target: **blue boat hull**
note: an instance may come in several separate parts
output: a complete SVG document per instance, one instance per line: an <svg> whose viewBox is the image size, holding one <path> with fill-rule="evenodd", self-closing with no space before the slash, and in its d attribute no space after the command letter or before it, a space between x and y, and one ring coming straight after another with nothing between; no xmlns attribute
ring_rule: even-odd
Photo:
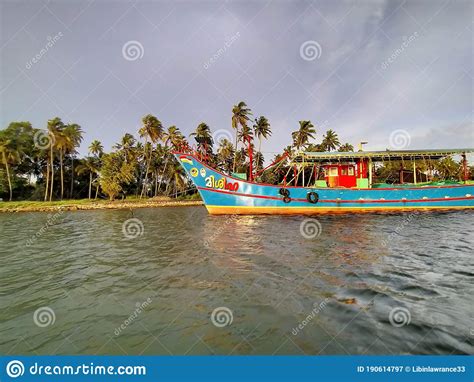
<svg viewBox="0 0 474 382"><path fill-rule="evenodd" d="M214 214L308 214L350 212L392 211L401 210L430 209L463 209L474 208L474 185L456 185L416 187L356 189L342 188L290 187L284 187L289 194L286 200L280 192L283 186L259 184L246 181L223 174L211 168L192 155L175 153L175 156L198 189L209 213ZM313 203L308 200L308 193L313 193Z"/></svg>

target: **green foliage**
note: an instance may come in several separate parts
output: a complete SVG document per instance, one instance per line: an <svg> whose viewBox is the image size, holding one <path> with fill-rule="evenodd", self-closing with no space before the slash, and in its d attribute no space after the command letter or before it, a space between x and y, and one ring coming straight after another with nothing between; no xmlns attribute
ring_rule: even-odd
<svg viewBox="0 0 474 382"><path fill-rule="evenodd" d="M103 159L103 164L101 170L100 185L103 190L108 196L110 200L114 200L117 195L123 190L123 185L128 184L133 180L134 170L134 163L130 162L127 162L126 158L118 153L114 152L109 154L104 154Z"/></svg>
<svg viewBox="0 0 474 382"><path fill-rule="evenodd" d="M111 200L123 193L132 198L163 195L184 198L199 198L196 190L171 151L183 152L190 149L190 145L178 127L173 125L165 129L157 117L149 114L142 117L142 124L138 131L139 141L130 133L125 133L109 154L105 153L102 143L94 139L88 146L88 156L77 159L77 150L83 139L82 127L74 123L65 123L58 117L48 120L46 130L34 129L29 122L13 122L5 129L0 131L0 197L4 199L54 200L70 197L95 199L106 196ZM211 128L202 121L191 135L196 138L199 150L209 165L228 173L235 172L250 174L249 148L253 154L253 173L260 172L257 181L274 184L281 183L286 175L289 182L294 174L288 158L262 173L265 163L261 148L262 140L272 136L270 122L263 116L251 120L252 112L243 100L232 108L231 126L235 129L235 144L226 139L214 143ZM313 141L316 136L316 129L310 120L301 120L298 129L291 134L293 144L286 147L280 156L276 154L273 161L280 159L285 151L291 158L298 150L317 151L354 151L354 147L348 143L340 144L338 134L332 130L327 130L319 143ZM430 178L456 180L462 177L462 166L451 158L446 158L436 163L416 162L417 171L429 172ZM375 168L377 180L397 182L401 162L387 162ZM49 145L38 144L38 133L53 143ZM413 163L406 160L403 164L405 169L412 169ZM474 178L474 167L471 167L470 178ZM258 151L253 147L258 138Z"/></svg>

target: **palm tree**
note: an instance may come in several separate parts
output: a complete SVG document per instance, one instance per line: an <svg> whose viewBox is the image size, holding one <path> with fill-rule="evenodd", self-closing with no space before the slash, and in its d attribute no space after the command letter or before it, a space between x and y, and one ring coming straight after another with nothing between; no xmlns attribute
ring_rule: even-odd
<svg viewBox="0 0 474 382"><path fill-rule="evenodd" d="M261 148L262 138L266 139L271 135L271 131L269 122L266 117L262 116L261 116L257 119L255 119L255 123L253 126L255 135L259 140L259 145L258 152L261 152Z"/></svg>
<svg viewBox="0 0 474 382"><path fill-rule="evenodd" d="M315 144L311 143L306 146L306 151L311 152L324 152L325 150L322 144Z"/></svg>
<svg viewBox="0 0 474 382"><path fill-rule="evenodd" d="M89 154L92 154L96 160L97 168L96 174L96 178L93 183L95 184L96 190L95 195L95 199L97 199L97 197L100 185L99 178L99 173L101 165L101 158L104 154L103 150L103 146L100 141L96 140L93 140L89 146Z"/></svg>
<svg viewBox="0 0 474 382"><path fill-rule="evenodd" d="M235 154L233 145L230 141L225 138L224 138L219 142L219 146L217 150L217 158L219 163L226 171L230 172L232 168L232 162Z"/></svg>
<svg viewBox="0 0 474 382"><path fill-rule="evenodd" d="M353 145L349 144L350 143L345 143L339 147L339 151L342 152L353 152L354 150L354 149Z"/></svg>
<svg viewBox="0 0 474 382"><path fill-rule="evenodd" d="M326 132L327 133L323 136L323 140L321 144L324 147L326 151L330 152L332 150L336 150L340 145L339 139L337 134L331 129Z"/></svg>
<svg viewBox="0 0 474 382"><path fill-rule="evenodd" d="M232 112L232 127L236 130L235 141L235 153L234 159L233 172L235 172L235 166L236 158L238 147L238 141L239 131L238 133L239 126L242 127L247 126L248 121L250 120L250 116L252 115L251 110L247 106L245 102L242 101L233 107Z"/></svg>
<svg viewBox="0 0 474 382"><path fill-rule="evenodd" d="M126 160L120 153L114 152L108 154L104 154L103 159L103 165L101 169L100 184L103 191L108 195L110 200L113 200L123 189L123 185L127 185L133 180L135 164L132 162Z"/></svg>
<svg viewBox="0 0 474 382"><path fill-rule="evenodd" d="M9 189L9 201L12 201L12 186L10 170L10 164L18 161L20 155L18 149L14 147L14 145L12 141L2 134L0 137L0 151L1 155L2 163L5 167L6 170Z"/></svg>
<svg viewBox="0 0 474 382"><path fill-rule="evenodd" d="M136 143L136 139L134 138L132 134L127 133L121 138L120 142L114 145L114 149L115 149L121 152L123 156L125 161L126 161L130 160L132 155L133 149Z"/></svg>
<svg viewBox="0 0 474 382"><path fill-rule="evenodd" d="M244 125L239 133L238 137L242 142L245 148L245 145L247 142L248 146L247 151L249 158L249 178L251 182L253 179L253 142L252 144L253 136L253 132L251 128L246 125Z"/></svg>
<svg viewBox="0 0 474 382"><path fill-rule="evenodd" d="M71 169L72 171L70 196L72 197L73 190L74 174L74 164L73 160L76 149L82 141L82 128L77 124L67 124L64 128L59 134L59 138L57 142L60 155L61 186L61 199L63 199L64 189L63 161L64 155L68 153L72 154L72 162Z"/></svg>
<svg viewBox="0 0 474 382"><path fill-rule="evenodd" d="M174 149L178 149L184 138L181 132L175 125L168 127L168 130L163 133L163 140L166 147L169 143Z"/></svg>
<svg viewBox="0 0 474 382"><path fill-rule="evenodd" d="M92 186L93 180L93 174L97 174L99 170L99 165L98 161L96 157L86 157L75 169L75 170L79 176L80 175L84 173L89 173L89 180L88 199L91 199Z"/></svg>
<svg viewBox="0 0 474 382"><path fill-rule="evenodd" d="M293 143L294 147L299 150L305 146L308 142L310 138L314 139L314 135L317 134L313 124L309 121L299 121L300 126L299 130L292 133Z"/></svg>
<svg viewBox="0 0 474 382"><path fill-rule="evenodd" d="M245 146L245 143L251 141L253 138L253 132L251 128L247 126L243 126L241 130L238 135L239 142L240 141L242 141Z"/></svg>
<svg viewBox="0 0 474 382"><path fill-rule="evenodd" d="M190 134L190 136L194 136L198 143L198 147L199 151L206 154L212 151L213 141L212 135L209 127L205 122L201 122L193 133Z"/></svg>
<svg viewBox="0 0 474 382"><path fill-rule="evenodd" d="M254 160L255 168L256 171L263 169L264 162L264 158L263 154L259 151L255 154Z"/></svg>
<svg viewBox="0 0 474 382"><path fill-rule="evenodd" d="M100 141L96 140L93 140L89 146L89 153L95 156L96 157L100 157L103 153L103 146Z"/></svg>
<svg viewBox="0 0 474 382"><path fill-rule="evenodd" d="M61 135L64 128L64 124L58 116L48 121L47 125L48 133L50 137L50 141L49 148L50 148L49 163L51 169L50 174L51 172L51 179L49 187L49 200L52 201L52 197L54 188L54 149L57 148L57 142L61 140ZM45 200L47 199L48 185L46 188L46 193Z"/></svg>
<svg viewBox="0 0 474 382"><path fill-rule="evenodd" d="M161 122L154 115L148 114L142 118L142 126L139 130L140 137L145 138L145 155L146 169L143 181L143 185L142 190L140 197L143 197L145 193L148 174L151 160L149 152L151 153L151 146L147 146L148 139L154 144L158 142L163 136L163 127Z"/></svg>

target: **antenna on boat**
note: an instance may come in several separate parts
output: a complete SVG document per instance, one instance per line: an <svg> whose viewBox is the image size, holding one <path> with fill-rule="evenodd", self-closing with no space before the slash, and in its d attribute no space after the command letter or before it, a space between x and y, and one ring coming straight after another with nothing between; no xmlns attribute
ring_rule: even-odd
<svg viewBox="0 0 474 382"><path fill-rule="evenodd" d="M368 144L368 142L366 141L361 141L360 143L359 141L358 147L358 151L361 152L363 151L363 146L364 144Z"/></svg>

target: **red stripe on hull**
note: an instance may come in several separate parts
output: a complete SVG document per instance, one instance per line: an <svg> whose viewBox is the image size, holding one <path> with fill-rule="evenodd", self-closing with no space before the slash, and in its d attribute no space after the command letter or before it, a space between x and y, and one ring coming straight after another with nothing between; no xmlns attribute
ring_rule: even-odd
<svg viewBox="0 0 474 382"><path fill-rule="evenodd" d="M361 200L339 200L327 199L325 200L319 199L318 203L382 203L398 203L405 202L403 203L414 202L433 202L446 201L469 200L474 199L474 195L469 197L430 198L426 199L416 199L382 200L373 200L369 199ZM196 187L200 190L221 193L231 195L242 196L246 197L267 199L274 200L282 200L282 198L262 195L240 193L203 187ZM309 202L305 199L295 198L291 200L302 202Z"/></svg>

